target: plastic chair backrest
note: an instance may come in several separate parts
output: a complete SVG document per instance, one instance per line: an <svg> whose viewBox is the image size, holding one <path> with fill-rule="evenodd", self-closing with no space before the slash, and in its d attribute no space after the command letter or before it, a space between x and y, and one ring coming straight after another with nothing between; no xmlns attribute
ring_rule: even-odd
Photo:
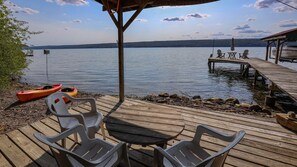
<svg viewBox="0 0 297 167"><path fill-rule="evenodd" d="M245 134L246 133L242 130L233 135L233 140L225 147L221 150L211 156L207 158L201 163L196 167L203 167L207 165L212 164L209 166L214 167L223 167L225 161L230 150L238 144L243 138Z"/></svg>
<svg viewBox="0 0 297 167"><path fill-rule="evenodd" d="M66 93L62 92L56 92L47 97L46 102L46 103L48 107L51 112L52 113L58 117L59 123L62 128L66 128L66 124L73 118L67 118L59 117L59 115L70 115L69 111L68 113L68 109L67 105L64 100L63 97L68 96Z"/></svg>

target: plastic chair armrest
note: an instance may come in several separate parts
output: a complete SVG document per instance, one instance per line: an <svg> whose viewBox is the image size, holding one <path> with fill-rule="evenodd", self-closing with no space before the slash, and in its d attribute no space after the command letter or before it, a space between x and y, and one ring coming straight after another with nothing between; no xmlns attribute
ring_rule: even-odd
<svg viewBox="0 0 297 167"><path fill-rule="evenodd" d="M233 141L236 136L236 134L232 135L228 135L218 131L205 125L198 125L196 129L196 131L195 135L193 139L193 142L197 144L198 143L200 142L201 137L203 134L204 133L208 134L216 138L220 139L224 141L230 142Z"/></svg>
<svg viewBox="0 0 297 167"><path fill-rule="evenodd" d="M78 125L74 126L74 127L62 132L59 134L55 136L50 137L46 137L52 142L53 142L53 143L68 137L69 136L75 133L85 133L84 127L81 125ZM86 133L85 136L87 136Z"/></svg>
<svg viewBox="0 0 297 167"><path fill-rule="evenodd" d="M77 119L79 123L83 125L85 128L86 126L85 121L83 115L81 114L71 114L65 115L54 113L54 115L56 115L58 117L71 117Z"/></svg>
<svg viewBox="0 0 297 167"><path fill-rule="evenodd" d="M97 108L95 99L93 98L72 98L74 99L73 102L86 102L90 103L91 107L91 111L89 112L97 112Z"/></svg>

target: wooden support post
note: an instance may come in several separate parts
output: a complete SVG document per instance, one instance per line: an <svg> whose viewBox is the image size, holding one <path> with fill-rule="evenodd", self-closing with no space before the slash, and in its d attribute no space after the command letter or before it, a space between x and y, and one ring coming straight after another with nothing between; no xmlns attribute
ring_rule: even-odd
<svg viewBox="0 0 297 167"><path fill-rule="evenodd" d="M248 77L249 75L249 71L250 65L249 64L247 65L246 66L242 74L243 77Z"/></svg>
<svg viewBox="0 0 297 167"><path fill-rule="evenodd" d="M270 48L269 50L270 44L269 40L268 42L267 40L266 52L266 56L265 60L268 61L269 54Z"/></svg>
<svg viewBox="0 0 297 167"><path fill-rule="evenodd" d="M123 10L121 4L119 5L118 16L118 50L119 68L119 96L120 102L123 102L124 100L124 57L123 40L124 42L123 35Z"/></svg>
<svg viewBox="0 0 297 167"><path fill-rule="evenodd" d="M215 62L213 62L213 66L212 69L214 73L215 67Z"/></svg>
<svg viewBox="0 0 297 167"><path fill-rule="evenodd" d="M138 16L148 3L148 0L146 0L142 2L139 7L136 11L126 23L123 28L123 31L125 31L133 21Z"/></svg>
<svg viewBox="0 0 297 167"><path fill-rule="evenodd" d="M208 66L210 73L211 71L211 61L208 61Z"/></svg>
<svg viewBox="0 0 297 167"><path fill-rule="evenodd" d="M244 65L242 64L240 64L240 72L243 72L244 68Z"/></svg>
<svg viewBox="0 0 297 167"><path fill-rule="evenodd" d="M254 80L253 85L255 88L257 81L258 75L258 71L256 70L255 69Z"/></svg>
<svg viewBox="0 0 297 167"><path fill-rule="evenodd" d="M265 105L270 107L274 107L275 105L275 98L270 96L266 96L265 99Z"/></svg>
<svg viewBox="0 0 297 167"><path fill-rule="evenodd" d="M280 39L278 39L277 42L276 55L275 60L275 64L278 64L279 59L280 55Z"/></svg>
<svg viewBox="0 0 297 167"><path fill-rule="evenodd" d="M276 87L274 83L272 83L270 87L269 86L270 91L269 95L272 96L274 95L274 90L275 92Z"/></svg>

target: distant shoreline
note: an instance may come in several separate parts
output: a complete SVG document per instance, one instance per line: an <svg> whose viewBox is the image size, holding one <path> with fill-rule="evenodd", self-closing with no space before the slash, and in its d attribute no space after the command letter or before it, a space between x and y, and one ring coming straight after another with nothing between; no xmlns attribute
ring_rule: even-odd
<svg viewBox="0 0 297 167"><path fill-rule="evenodd" d="M150 48L154 47L158 48L163 47L230 47L231 43L231 39L217 39L215 40L189 40L167 41L156 41L134 42L126 42L124 45L125 48ZM117 48L117 44L115 43L103 43L101 44L90 44L68 45L56 45L34 46L26 47L23 49L34 49L38 50L39 49L81 49L86 48L84 49L91 48ZM267 44L259 39L235 39L235 47L265 47Z"/></svg>

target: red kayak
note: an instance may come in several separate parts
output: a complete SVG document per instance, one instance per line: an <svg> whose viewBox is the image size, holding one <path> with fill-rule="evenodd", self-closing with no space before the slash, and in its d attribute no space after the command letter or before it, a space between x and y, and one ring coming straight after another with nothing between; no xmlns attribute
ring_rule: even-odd
<svg viewBox="0 0 297 167"><path fill-rule="evenodd" d="M32 90L27 90L18 92L16 95L21 102L24 102L29 101L35 99L36 99L47 96L51 94L60 90L62 86L62 84L53 84L55 85L51 85L42 87Z"/></svg>

